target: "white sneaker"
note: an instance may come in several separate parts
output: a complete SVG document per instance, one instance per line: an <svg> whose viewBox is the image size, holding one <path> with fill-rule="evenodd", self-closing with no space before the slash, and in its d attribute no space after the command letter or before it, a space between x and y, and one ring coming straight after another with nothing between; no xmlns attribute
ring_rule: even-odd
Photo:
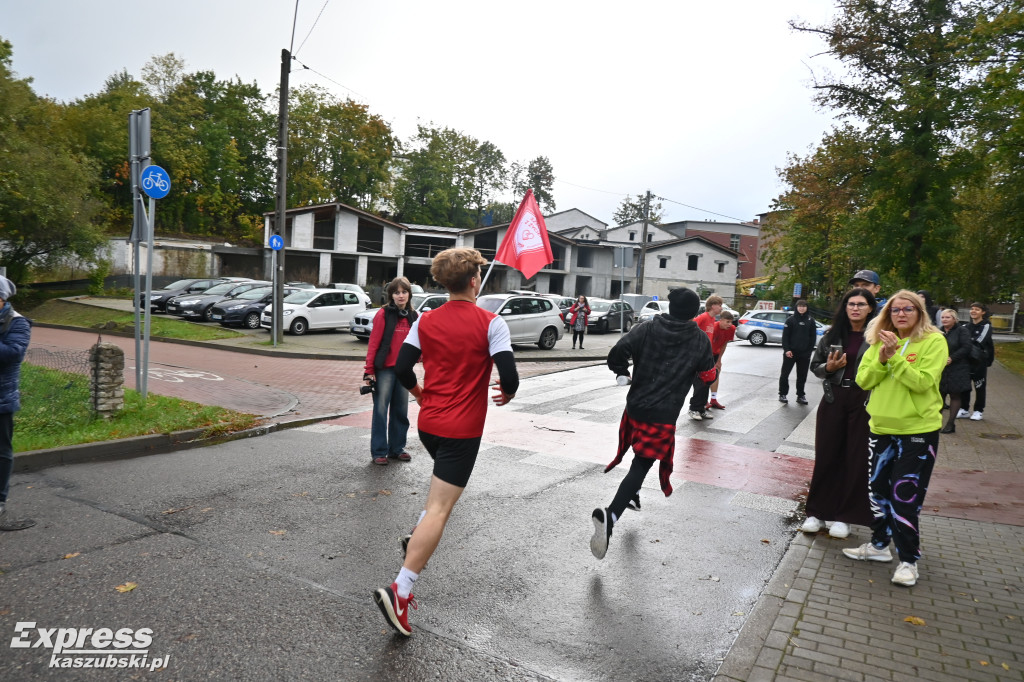
<svg viewBox="0 0 1024 682"><path fill-rule="evenodd" d="M690 418L695 421L702 421L703 419L701 412L693 410L692 409L689 413Z"/></svg>
<svg viewBox="0 0 1024 682"><path fill-rule="evenodd" d="M957 419L963 418L967 418L971 416L971 414L968 410L961 408L958 412L956 416Z"/></svg>
<svg viewBox="0 0 1024 682"><path fill-rule="evenodd" d="M843 539L847 538L850 533L849 525L843 522L835 521L829 529L829 535L834 538Z"/></svg>
<svg viewBox="0 0 1024 682"><path fill-rule="evenodd" d="M843 549L844 555L851 559L887 562L892 561L892 556L888 546L882 549L876 549L870 542L862 545L856 548L847 548Z"/></svg>
<svg viewBox="0 0 1024 682"><path fill-rule="evenodd" d="M983 419L983 413L980 411L974 411L970 416L970 420L975 421L979 421Z"/></svg>
<svg viewBox="0 0 1024 682"><path fill-rule="evenodd" d="M905 562L901 562L897 568L891 579L891 583L908 587L915 585L919 576L919 572L915 564Z"/></svg>
<svg viewBox="0 0 1024 682"><path fill-rule="evenodd" d="M801 532L813 534L818 532L823 528L823 523L817 518L812 516L808 516L800 528Z"/></svg>

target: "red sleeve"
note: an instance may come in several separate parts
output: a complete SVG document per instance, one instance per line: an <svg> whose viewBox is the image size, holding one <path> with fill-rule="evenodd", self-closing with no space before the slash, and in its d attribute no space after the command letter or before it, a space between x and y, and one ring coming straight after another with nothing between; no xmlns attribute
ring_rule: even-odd
<svg viewBox="0 0 1024 682"><path fill-rule="evenodd" d="M382 306L375 315L373 322L373 326L368 343L368 347L364 370L364 374L375 374L374 361L382 339L385 324L384 317L384 309Z"/></svg>

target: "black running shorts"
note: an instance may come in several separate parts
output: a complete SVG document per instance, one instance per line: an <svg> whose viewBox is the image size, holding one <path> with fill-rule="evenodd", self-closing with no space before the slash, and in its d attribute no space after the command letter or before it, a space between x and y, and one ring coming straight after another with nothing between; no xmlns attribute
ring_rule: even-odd
<svg viewBox="0 0 1024 682"><path fill-rule="evenodd" d="M450 484L465 489L473 470L481 441L481 437L463 439L440 437L419 430L419 438L434 461L433 474L443 481Z"/></svg>

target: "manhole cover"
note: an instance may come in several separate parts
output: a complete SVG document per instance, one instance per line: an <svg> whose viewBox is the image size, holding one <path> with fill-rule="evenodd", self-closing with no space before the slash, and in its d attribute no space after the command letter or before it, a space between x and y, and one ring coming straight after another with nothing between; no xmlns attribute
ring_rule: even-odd
<svg viewBox="0 0 1024 682"><path fill-rule="evenodd" d="M1016 440L1022 437L1018 434L1001 434L987 433L980 434L980 438L999 440Z"/></svg>

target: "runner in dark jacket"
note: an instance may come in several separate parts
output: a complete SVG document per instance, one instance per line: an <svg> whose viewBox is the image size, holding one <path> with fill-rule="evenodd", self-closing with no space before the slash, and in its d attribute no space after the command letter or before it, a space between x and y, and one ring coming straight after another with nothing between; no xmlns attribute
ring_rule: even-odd
<svg viewBox="0 0 1024 682"><path fill-rule="evenodd" d="M630 360L633 364L631 383L620 425L618 449L615 458L606 468L606 473L619 463L628 449L632 446L634 455L630 469L608 508L595 508L592 514L595 531L591 541L591 551L599 560L605 556L612 529L627 506L639 510L639 491L645 477L655 461L660 461L659 476L662 490L667 497L673 491L668 479L673 467L675 425L695 376L702 372L713 372L714 362L709 338L693 321L700 304L699 297L690 289L680 288L669 293L669 314L657 316L623 336L610 351L607 360L608 367L619 377L630 377ZM704 376L705 381L712 381L714 376Z"/></svg>

